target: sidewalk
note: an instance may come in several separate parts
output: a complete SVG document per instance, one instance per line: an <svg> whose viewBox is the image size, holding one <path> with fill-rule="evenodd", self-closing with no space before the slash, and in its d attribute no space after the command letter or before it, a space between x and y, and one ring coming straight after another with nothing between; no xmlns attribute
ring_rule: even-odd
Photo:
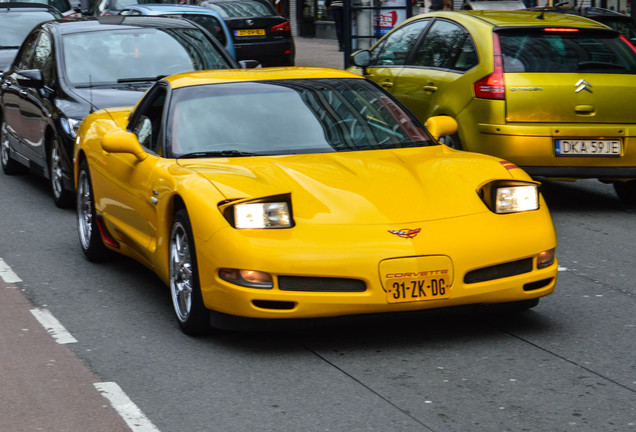
<svg viewBox="0 0 636 432"><path fill-rule="evenodd" d="M344 53L338 51L338 40L297 37L294 39L296 48L296 66L312 66L329 67L339 69L344 69Z"/></svg>

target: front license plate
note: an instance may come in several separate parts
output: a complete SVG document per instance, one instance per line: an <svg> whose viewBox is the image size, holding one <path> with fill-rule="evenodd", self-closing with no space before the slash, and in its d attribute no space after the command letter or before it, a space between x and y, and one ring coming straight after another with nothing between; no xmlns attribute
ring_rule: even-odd
<svg viewBox="0 0 636 432"><path fill-rule="evenodd" d="M265 33L266 34L264 29L244 29L240 30L236 30L236 34L235 35L239 37L260 36L265 36Z"/></svg>
<svg viewBox="0 0 636 432"><path fill-rule="evenodd" d="M593 156L616 157L620 157L622 152L620 140L612 140L572 139L557 139L555 142L555 152L556 156Z"/></svg>
<svg viewBox="0 0 636 432"><path fill-rule="evenodd" d="M387 280L386 288L387 290L387 302L392 303L409 302L431 300L450 298L450 279L447 273L443 275L438 275L431 277L414 277L398 278Z"/></svg>

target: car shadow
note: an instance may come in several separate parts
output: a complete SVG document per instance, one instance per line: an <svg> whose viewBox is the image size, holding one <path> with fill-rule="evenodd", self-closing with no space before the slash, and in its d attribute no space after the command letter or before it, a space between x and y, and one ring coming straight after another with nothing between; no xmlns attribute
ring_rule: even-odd
<svg viewBox="0 0 636 432"><path fill-rule="evenodd" d="M611 184L605 184L593 179L587 180L580 180L575 182L559 181L553 181L540 178L536 180L541 181L541 191L551 211L560 210L589 211L605 211L609 212L622 211L627 211L632 212L636 207L627 205L618 198Z"/></svg>

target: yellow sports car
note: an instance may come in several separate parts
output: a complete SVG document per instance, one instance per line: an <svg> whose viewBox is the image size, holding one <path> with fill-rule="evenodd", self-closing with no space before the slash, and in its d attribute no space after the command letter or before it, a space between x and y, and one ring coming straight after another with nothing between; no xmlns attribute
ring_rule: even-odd
<svg viewBox="0 0 636 432"><path fill-rule="evenodd" d="M135 108L104 109L91 114L81 125L74 153L79 238L87 259L101 260L114 250L148 265L169 287L179 324L186 333L195 334L213 327L225 328L256 319L295 319L406 311L469 304L513 302L529 308L554 290L557 275L556 238L551 217L536 182L514 164L489 156L458 151L436 142L435 137L451 133L458 127L450 117L431 118L426 128L394 99L370 81L344 71L315 68L274 68L268 69L193 72L165 78L152 87Z"/></svg>
<svg viewBox="0 0 636 432"><path fill-rule="evenodd" d="M386 88L422 121L432 116L449 115L459 122L458 133L444 138L444 142L456 148L498 156L516 164L533 176L574 179L594 178L613 183L619 197L628 203L636 203L636 50L622 35L598 22L574 15L536 11L439 11L413 17L389 33L371 49L352 54L354 70Z"/></svg>

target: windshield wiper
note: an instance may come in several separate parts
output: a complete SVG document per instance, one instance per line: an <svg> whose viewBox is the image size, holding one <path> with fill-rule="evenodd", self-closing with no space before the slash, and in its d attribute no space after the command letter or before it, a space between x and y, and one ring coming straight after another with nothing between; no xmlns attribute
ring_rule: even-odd
<svg viewBox="0 0 636 432"><path fill-rule="evenodd" d="M167 75L158 75L160 76L150 77L126 78L121 78L117 80L117 83L126 83L143 82L156 81L161 79L165 77Z"/></svg>
<svg viewBox="0 0 636 432"><path fill-rule="evenodd" d="M19 46L1 46L0 44L0 49L18 49L21 47Z"/></svg>
<svg viewBox="0 0 636 432"><path fill-rule="evenodd" d="M231 157L252 156L256 156L259 154L249 152L245 152L234 150L218 150L216 151L204 151L188 153L178 156L178 159L189 158L194 158L217 157Z"/></svg>
<svg viewBox="0 0 636 432"><path fill-rule="evenodd" d="M577 63L577 67L579 70L584 69L606 68L607 69L626 69L626 67L621 65L616 64L607 62L595 61L585 61Z"/></svg>

